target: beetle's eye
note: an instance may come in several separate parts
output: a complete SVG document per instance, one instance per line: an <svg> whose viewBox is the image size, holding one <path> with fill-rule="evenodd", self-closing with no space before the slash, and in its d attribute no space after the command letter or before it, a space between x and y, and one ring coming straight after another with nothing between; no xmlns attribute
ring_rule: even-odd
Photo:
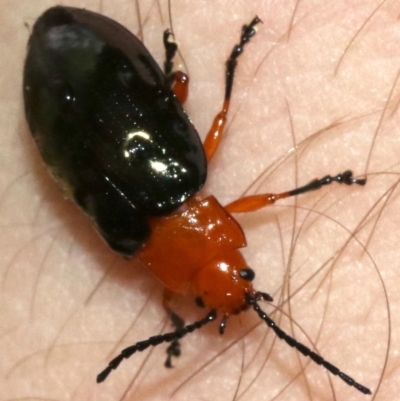
<svg viewBox="0 0 400 401"><path fill-rule="evenodd" d="M255 277L255 272L250 268L245 268L241 270L240 270L239 274L241 278L242 278L247 281L253 281Z"/></svg>

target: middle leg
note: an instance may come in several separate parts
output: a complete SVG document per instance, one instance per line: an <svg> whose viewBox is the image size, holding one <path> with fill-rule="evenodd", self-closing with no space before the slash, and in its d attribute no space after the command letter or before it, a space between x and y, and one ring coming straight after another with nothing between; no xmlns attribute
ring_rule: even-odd
<svg viewBox="0 0 400 401"><path fill-rule="evenodd" d="M266 206L274 204L277 200L299 195L322 188L324 186L329 185L335 182L342 184L350 185L357 184L362 186L366 184L366 179L358 179L354 178L351 171L348 170L343 173L333 176L328 175L320 179L315 179L308 184L298 188L285 192L277 194L270 193L247 196L234 201L225 206L225 209L230 213L241 213L255 211Z"/></svg>
<svg viewBox="0 0 400 401"><path fill-rule="evenodd" d="M225 75L226 79L225 86L225 94L222 109L215 117L211 127L206 137L204 144L204 148L206 155L207 161L210 161L215 153L220 143L226 122L227 115L229 108L234 78L235 71L237 64L237 58L242 54L245 44L249 42L256 32L255 26L262 21L256 16L249 24L243 26L239 45L235 45L226 63L226 71Z"/></svg>

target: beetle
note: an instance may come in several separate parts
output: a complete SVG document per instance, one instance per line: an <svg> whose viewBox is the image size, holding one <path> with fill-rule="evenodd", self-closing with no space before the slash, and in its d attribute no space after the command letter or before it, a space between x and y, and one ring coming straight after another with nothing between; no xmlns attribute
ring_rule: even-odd
<svg viewBox="0 0 400 401"><path fill-rule="evenodd" d="M137 352L165 342L169 343L166 366L172 366L172 358L180 354L180 338L215 320L218 314L222 315L218 330L223 335L228 317L251 309L273 330L278 337L364 394L371 394L370 390L341 371L322 357L284 332L260 307L259 301L273 301L269 294L255 290L252 284L256 274L247 264L240 251L246 244L245 233L231 214L252 212L283 199L319 189L334 182L350 185L365 185L366 180L354 178L350 170L333 176L329 175L287 192L259 194L243 197L223 206L212 196L202 199L196 195L206 181L208 164L217 150L224 130L231 98L236 66L245 46L256 33L256 26L262 21L257 17L242 28L239 43L235 45L226 63L225 93L222 108L215 117L203 145L197 132L182 107L188 92L188 76L178 71L173 71L173 61L177 48L168 30L163 34L166 58L163 72L146 48L133 34L113 20L88 10L59 6L48 9L36 22L29 40L24 72L24 99L27 122L44 162L66 196L75 201L92 222L101 236L114 251L126 257L133 257L150 270L165 286L163 304L175 328L173 332L151 337L125 349L96 377L100 383L127 358ZM205 317L188 326L169 306L173 294L187 294L194 298L197 305L209 310Z"/></svg>

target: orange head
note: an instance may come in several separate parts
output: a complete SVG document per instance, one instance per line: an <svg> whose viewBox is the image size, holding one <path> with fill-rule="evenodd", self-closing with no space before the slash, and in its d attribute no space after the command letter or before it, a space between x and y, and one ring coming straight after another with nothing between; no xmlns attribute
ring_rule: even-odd
<svg viewBox="0 0 400 401"><path fill-rule="evenodd" d="M237 314L249 308L249 305L246 300L249 295L253 297L256 293L253 287L252 282L255 276L254 271L247 266L246 262L240 252L235 249L230 249L218 255L202 267L193 278L191 282L192 291L196 298L198 304L210 309L219 311L225 316L233 314Z"/></svg>

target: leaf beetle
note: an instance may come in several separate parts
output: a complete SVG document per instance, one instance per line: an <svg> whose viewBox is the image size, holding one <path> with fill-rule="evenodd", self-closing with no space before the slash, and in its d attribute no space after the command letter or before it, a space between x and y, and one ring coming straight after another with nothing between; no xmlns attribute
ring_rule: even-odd
<svg viewBox="0 0 400 401"><path fill-rule="evenodd" d="M229 108L237 62L245 46L256 33L256 25L262 21L257 17L242 28L239 43L234 46L226 64L226 89L222 108L216 116L203 144L182 106L187 96L188 81L185 74L173 71L173 59L177 50L168 30L164 34L166 57L163 72L141 42L125 28L109 18L87 10L57 6L49 9L36 21L29 42L24 71L24 96L26 117L30 129L44 162L66 196L74 200L91 220L100 234L112 249L124 256L134 257L149 269L165 286L163 304L175 328L173 332L148 338L125 349L96 377L100 383L127 358L135 353L165 342L169 343L166 366L171 366L172 358L180 354L180 338L215 320L218 314L222 315L218 330L224 334L228 317L252 308L278 337L364 394L371 394L370 390L347 375L319 355L284 332L259 306L259 301L273 301L269 294L255 290L252 283L256 274L248 266L240 251L246 244L245 234L231 214L252 212L272 204L278 200L316 190L333 182L364 185L367 180L354 178L351 171L314 180L304 186L278 194L268 193L243 197L223 206L212 195L202 200L195 195L206 182L208 163L216 152L222 136ZM188 325L169 308L169 301L175 293L192 295L198 305L209 310L204 318Z"/></svg>

